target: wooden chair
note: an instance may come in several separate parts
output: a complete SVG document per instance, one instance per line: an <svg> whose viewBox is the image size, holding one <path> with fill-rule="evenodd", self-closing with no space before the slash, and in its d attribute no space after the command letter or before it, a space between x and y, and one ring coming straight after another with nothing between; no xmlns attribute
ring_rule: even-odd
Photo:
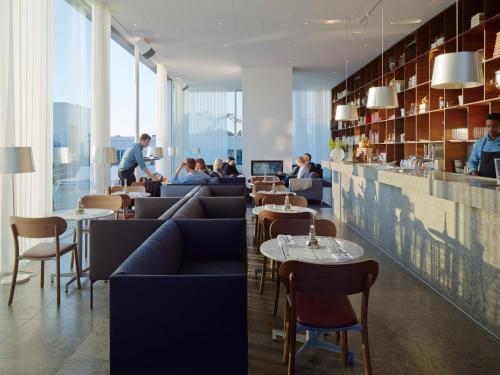
<svg viewBox="0 0 500 375"><path fill-rule="evenodd" d="M272 222L270 226L270 238L275 238L279 235L308 235L310 229L311 221L308 219L289 219L287 220L279 219ZM324 219L314 219L315 231L318 236L336 237L336 226L332 221ZM273 310L273 317L277 314L280 289L280 281L278 277L276 281L275 298ZM276 267L279 271L280 264L278 261ZM273 268L272 272L274 272Z"/></svg>
<svg viewBox="0 0 500 375"><path fill-rule="evenodd" d="M345 365L353 361L353 354L348 352L347 331L357 331L361 333L364 368L365 375L372 375L368 336L368 304L370 288L374 283L378 275L379 269L378 263L373 260L341 264L322 264L306 263L292 260L284 262L279 269L279 278L285 284L287 293L287 301L285 315L285 339L283 361L288 363L288 374L293 375L296 357L296 331L308 331L309 335L307 340L298 353L299 355L309 348L314 346L341 353ZM342 338L342 348L319 339L324 333L340 331ZM361 310L361 319L360 323L347 296L362 293ZM310 309L314 305L314 312Z"/></svg>
<svg viewBox="0 0 500 375"><path fill-rule="evenodd" d="M278 182L280 181L279 177L275 176L254 176L253 175L252 180L253 183L258 182Z"/></svg>
<svg viewBox="0 0 500 375"><path fill-rule="evenodd" d="M84 208L91 208L108 209L114 211L113 217L106 217L99 220L112 219L119 220L119 212L122 207L123 203L123 197L120 195L88 195L81 198ZM89 228L87 224L82 226L82 230L84 237L84 255L86 259L88 256L88 244ZM73 267L75 258L72 255L71 264L71 270ZM74 239L76 238L76 234L74 232Z"/></svg>
<svg viewBox="0 0 500 375"><path fill-rule="evenodd" d="M286 191L283 191L283 195L279 194L280 195L274 194L268 194L260 192L261 193L255 193L254 200L254 205L255 207L262 206L263 202L263 201L266 197L273 196L284 196L286 193ZM254 244L257 244L257 240L259 229L259 225L258 220L256 220L256 224L254 228L255 232L254 233Z"/></svg>
<svg viewBox="0 0 500 375"><path fill-rule="evenodd" d="M134 185L130 186L129 185L127 190L130 192L146 192L146 189L143 183L138 185ZM120 185L116 186L112 186L108 188L109 195L110 194L124 191L124 187Z"/></svg>
<svg viewBox="0 0 500 375"><path fill-rule="evenodd" d="M285 194L283 195L279 195L273 194L275 195L266 195L262 201L262 205L270 204L283 205L285 200ZM299 196L289 195L289 201L292 206L307 207L308 207L308 203L306 198Z"/></svg>
<svg viewBox="0 0 500 375"><path fill-rule="evenodd" d="M266 191L271 191L272 189L273 182L255 182L254 184L256 193L257 192ZM286 191L286 187L284 182L278 181L280 182L274 182L275 188L278 191Z"/></svg>
<svg viewBox="0 0 500 375"><path fill-rule="evenodd" d="M135 181L131 183L131 186L145 186L145 182L143 181Z"/></svg>
<svg viewBox="0 0 500 375"><path fill-rule="evenodd" d="M14 239L15 251L15 260L14 269L8 304L10 306L13 300L19 264L20 260L27 259L41 262L40 287L44 288L44 265L45 261L55 259L56 265L57 308L60 306L60 278L61 274L60 265L60 257L65 254L71 251L76 260L76 277L78 289L81 289L79 264L78 261L77 244L73 242L68 244L64 243L60 243L60 236L67 230L67 224L65 220L59 217L33 218L28 218L12 216L10 219L10 224ZM19 238L29 238L34 239L51 238L55 238L55 242L51 243L39 243L28 249L21 256L19 245Z"/></svg>
<svg viewBox="0 0 500 375"><path fill-rule="evenodd" d="M127 220L134 219L135 217L135 212L134 210L130 210L130 207L132 200L129 195L124 194L120 195L122 198L122 206L120 210L119 211L119 215L121 212L123 220Z"/></svg>
<svg viewBox="0 0 500 375"><path fill-rule="evenodd" d="M259 230L257 236L257 248L259 249L261 244L266 241L270 239L270 231L269 229L272 222L279 219L285 220L294 219L306 219L311 220L312 216L310 212L302 212L286 213L267 211L262 211L259 213L258 220ZM268 259L264 256L263 261L262 271L259 291L261 295L264 290L265 281L267 266ZM274 268L273 264L271 269Z"/></svg>

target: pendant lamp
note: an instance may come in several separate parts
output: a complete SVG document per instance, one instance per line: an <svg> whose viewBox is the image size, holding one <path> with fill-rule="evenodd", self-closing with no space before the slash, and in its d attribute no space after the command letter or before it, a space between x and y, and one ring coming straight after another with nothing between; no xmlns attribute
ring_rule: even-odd
<svg viewBox="0 0 500 375"><path fill-rule="evenodd" d="M394 87L388 86L379 86L377 87L371 87L368 92L367 107L369 109L390 109L398 107L398 101L397 94ZM382 4L382 53L381 76L383 80L384 45L384 9Z"/></svg>
<svg viewBox="0 0 500 375"><path fill-rule="evenodd" d="M358 114L356 106L351 104L352 103L347 104L347 88L348 70L348 66L347 66L349 62L347 57L348 31L348 19L346 16L346 30L345 55L346 87L346 104L341 104L337 105L335 115L335 121L358 121Z"/></svg>
<svg viewBox="0 0 500 375"><path fill-rule="evenodd" d="M458 52L458 0L456 0L456 52L441 54L435 58L431 84L431 87L435 89L454 89L471 88L483 85L484 79L482 64L482 56L476 52L468 51Z"/></svg>

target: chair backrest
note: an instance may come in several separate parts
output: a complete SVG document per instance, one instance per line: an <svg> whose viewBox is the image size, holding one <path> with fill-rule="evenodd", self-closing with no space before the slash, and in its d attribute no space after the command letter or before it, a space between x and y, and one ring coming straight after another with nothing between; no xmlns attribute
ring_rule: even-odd
<svg viewBox="0 0 500 375"><path fill-rule="evenodd" d="M14 235L14 237L33 238L53 238L61 235L67 230L67 224L65 220L59 217L28 218L24 217L11 216L9 221Z"/></svg>
<svg viewBox="0 0 500 375"><path fill-rule="evenodd" d="M272 222L270 226L270 238L276 238L279 234L290 235L306 235L309 233L311 221L308 219L279 219ZM320 236L328 236L332 237L336 236L336 229L335 225L332 221L325 219L316 219L314 222L316 234Z"/></svg>
<svg viewBox="0 0 500 375"><path fill-rule="evenodd" d="M119 192L123 191L123 186L119 185L117 186L110 186L108 189L109 194L116 193L114 192Z"/></svg>
<svg viewBox="0 0 500 375"><path fill-rule="evenodd" d="M283 205L285 200L285 195L287 194L280 195L272 194L274 195L269 194L264 197L262 201L262 205L271 204ZM308 203L306 198L299 196L295 196L290 194L289 197L289 201L292 206L307 207L308 207Z"/></svg>
<svg viewBox="0 0 500 375"><path fill-rule="evenodd" d="M279 177L275 176L254 176L253 175L252 180L253 183L258 182L276 182L280 181Z"/></svg>
<svg viewBox="0 0 500 375"><path fill-rule="evenodd" d="M146 189L144 185L131 185L133 186L128 186L128 189L126 189L130 192L146 192Z"/></svg>
<svg viewBox="0 0 500 375"><path fill-rule="evenodd" d="M273 182L255 182L254 184L256 192L263 191L271 191L272 189ZM285 182L277 181L279 182L274 182L275 188L276 190L281 191L281 190L286 191L286 187L284 183Z"/></svg>
<svg viewBox="0 0 500 375"><path fill-rule="evenodd" d="M82 198L82 203L85 208L93 208L108 209L113 211L117 214L123 204L123 199L121 195L88 195L83 197Z"/></svg>
<svg viewBox="0 0 500 375"><path fill-rule="evenodd" d="M263 204L264 199L271 196L278 196L278 197L282 196L284 200L285 191L283 194L273 194L267 193L269 194L264 193L260 192L262 193L255 193L254 200L255 206L262 206Z"/></svg>
<svg viewBox="0 0 500 375"><path fill-rule="evenodd" d="M145 186L145 182L143 181L135 181L131 183L131 186Z"/></svg>
<svg viewBox="0 0 500 375"><path fill-rule="evenodd" d="M279 269L279 277L286 287L288 292L297 293L345 296L360 293L368 293L369 289L373 284L378 276L379 268L378 263L373 260L366 260L357 262L338 264L317 264L291 260L283 263Z"/></svg>
<svg viewBox="0 0 500 375"><path fill-rule="evenodd" d="M301 219L307 219L311 223L312 217L311 212L299 212L285 213L269 211L264 210L259 213L258 219L259 225L261 232L258 239L259 240L259 244L266 240L270 239L270 227L272 223L276 220L280 219L284 220Z"/></svg>

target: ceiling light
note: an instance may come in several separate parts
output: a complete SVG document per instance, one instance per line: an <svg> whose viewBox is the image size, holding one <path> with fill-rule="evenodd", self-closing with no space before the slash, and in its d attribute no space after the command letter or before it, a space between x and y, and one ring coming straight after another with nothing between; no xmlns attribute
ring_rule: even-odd
<svg viewBox="0 0 500 375"><path fill-rule="evenodd" d="M223 22L219 22L218 24L219 26L223 26Z"/></svg>
<svg viewBox="0 0 500 375"><path fill-rule="evenodd" d="M133 26L137 26L136 22L135 24L134 22Z"/></svg>
<svg viewBox="0 0 500 375"><path fill-rule="evenodd" d="M226 48L229 46L226 44L224 44L223 47Z"/></svg>
<svg viewBox="0 0 500 375"><path fill-rule="evenodd" d="M345 77L346 87L345 104L340 105L340 104L336 106L335 119L337 121L358 121L358 115L356 106L351 104L347 102L347 95L348 87L347 89L348 71L348 65L349 61L348 57L348 17L346 17L345 43L345 71L346 75Z"/></svg>
<svg viewBox="0 0 500 375"><path fill-rule="evenodd" d="M297 44L293 44L293 47L297 47Z"/></svg>
<svg viewBox="0 0 500 375"><path fill-rule="evenodd" d="M483 85L484 79L483 80L482 57L478 52L466 51L458 52L459 48L458 41L458 0L456 2L456 52L443 54L439 55L435 58L431 83L431 87L435 89L457 89L477 87Z"/></svg>
<svg viewBox="0 0 500 375"><path fill-rule="evenodd" d="M390 25L394 25L394 22L392 21L391 20Z"/></svg>
<svg viewBox="0 0 500 375"><path fill-rule="evenodd" d="M304 25L308 25L308 22L306 21L304 21Z"/></svg>
<svg viewBox="0 0 500 375"><path fill-rule="evenodd" d="M367 47L369 45L366 43L364 43L364 47Z"/></svg>
<svg viewBox="0 0 500 375"><path fill-rule="evenodd" d="M369 88L367 101L367 109L389 109L398 107L398 99L397 94L394 87L390 86L380 86ZM382 41L381 45L382 55L382 61L384 61L384 8L382 3L382 7L381 16L382 20L381 24L382 30ZM381 64L381 79L383 79L383 64Z"/></svg>
<svg viewBox="0 0 500 375"><path fill-rule="evenodd" d="M339 20L333 19L329 19L324 22L327 24L335 24L340 22Z"/></svg>

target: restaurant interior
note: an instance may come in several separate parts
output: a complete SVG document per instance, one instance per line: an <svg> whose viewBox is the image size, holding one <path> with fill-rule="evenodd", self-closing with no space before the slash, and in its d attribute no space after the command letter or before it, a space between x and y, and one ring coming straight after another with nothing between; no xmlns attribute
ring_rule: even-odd
<svg viewBox="0 0 500 375"><path fill-rule="evenodd" d="M424 4L415 0L256 0L0 0L0 131L0 375L82 374L263 375L289 374L422 374L453 375L500 374L500 49L500 0L434 0Z"/></svg>

